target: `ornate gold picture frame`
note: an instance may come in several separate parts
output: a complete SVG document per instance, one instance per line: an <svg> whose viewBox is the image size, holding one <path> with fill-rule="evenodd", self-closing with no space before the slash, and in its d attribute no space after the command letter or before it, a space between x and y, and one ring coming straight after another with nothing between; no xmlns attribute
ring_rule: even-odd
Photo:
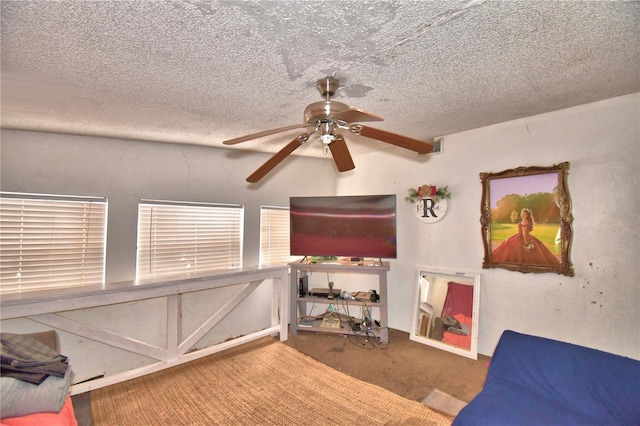
<svg viewBox="0 0 640 426"><path fill-rule="evenodd" d="M483 188L480 219L485 253L484 257L483 268L502 268L523 273L539 273L552 272L569 276L575 276L570 259L570 249L572 241L572 224L571 201L567 186L569 163L565 162L549 167L520 167L496 173L479 173Z"/></svg>

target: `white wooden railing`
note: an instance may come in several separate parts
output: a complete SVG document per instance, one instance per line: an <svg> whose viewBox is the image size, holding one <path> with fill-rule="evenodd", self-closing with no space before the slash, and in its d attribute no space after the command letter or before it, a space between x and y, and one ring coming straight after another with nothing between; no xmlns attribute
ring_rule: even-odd
<svg viewBox="0 0 640 426"><path fill-rule="evenodd" d="M0 300L0 319L25 318L133 353L152 358L158 362L131 370L71 386L71 394L78 394L164 369L230 348L262 337L279 333L281 342L287 340L288 320L288 266L248 267L197 275L184 275L158 280L133 281L86 287L5 295ZM109 330L82 323L58 313L67 311L125 303L161 297L167 298L167 340L165 348L143 342ZM243 336L192 352L187 352L263 282L269 279L273 281L271 300L271 326ZM182 294L196 291L244 285L235 295L204 321L189 336L181 337Z"/></svg>

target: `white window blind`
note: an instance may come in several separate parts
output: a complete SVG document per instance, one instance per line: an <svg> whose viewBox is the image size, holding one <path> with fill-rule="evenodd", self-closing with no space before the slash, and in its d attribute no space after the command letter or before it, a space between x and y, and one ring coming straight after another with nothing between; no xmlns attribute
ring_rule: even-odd
<svg viewBox="0 0 640 426"><path fill-rule="evenodd" d="M290 255L290 217L289 208L281 207L270 207L262 206L260 216L260 265L277 264L285 264L295 260Z"/></svg>
<svg viewBox="0 0 640 426"><path fill-rule="evenodd" d="M4 294L54 288L79 286L104 283L106 238L107 204L106 198L95 198L12 193L0 193L0 293Z"/></svg>
<svg viewBox="0 0 640 426"><path fill-rule="evenodd" d="M137 279L148 278L190 272L200 272L219 269L228 269L242 266L242 251L244 208L240 205L232 205L154 201L143 200L139 203L138 214L137 259Z"/></svg>

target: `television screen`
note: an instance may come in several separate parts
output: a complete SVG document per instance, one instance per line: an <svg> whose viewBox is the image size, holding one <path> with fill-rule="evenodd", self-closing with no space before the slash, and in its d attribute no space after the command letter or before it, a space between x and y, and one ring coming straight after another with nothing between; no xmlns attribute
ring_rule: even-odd
<svg viewBox="0 0 640 426"><path fill-rule="evenodd" d="M294 256L337 256L387 258L395 259L397 255L396 236L396 195L369 195L361 196L290 197L290 253Z"/></svg>

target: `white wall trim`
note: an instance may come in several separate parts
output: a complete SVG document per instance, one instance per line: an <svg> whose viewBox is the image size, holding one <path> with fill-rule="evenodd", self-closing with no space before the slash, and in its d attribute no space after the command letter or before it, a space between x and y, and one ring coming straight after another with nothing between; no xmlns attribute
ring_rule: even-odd
<svg viewBox="0 0 640 426"><path fill-rule="evenodd" d="M174 277L166 281L148 282L144 284L135 281L77 289L70 288L53 292L45 291L8 295L0 301L0 314L2 319L26 318L52 327L158 361L152 364L71 386L71 394L78 394L157 371L202 357L262 337L279 333L281 342L287 340L288 324L288 267L284 265L260 268L241 268L212 274ZM152 345L103 328L85 324L60 314L66 311L104 306L161 297L166 298L167 310L167 335L166 348ZM266 280L272 280L271 315L271 326L235 339L187 353L201 339L232 311L238 307L242 301L259 287ZM238 287L238 292L213 314L207 318L185 339L180 336L182 312L182 295L190 292L220 288L229 286Z"/></svg>

